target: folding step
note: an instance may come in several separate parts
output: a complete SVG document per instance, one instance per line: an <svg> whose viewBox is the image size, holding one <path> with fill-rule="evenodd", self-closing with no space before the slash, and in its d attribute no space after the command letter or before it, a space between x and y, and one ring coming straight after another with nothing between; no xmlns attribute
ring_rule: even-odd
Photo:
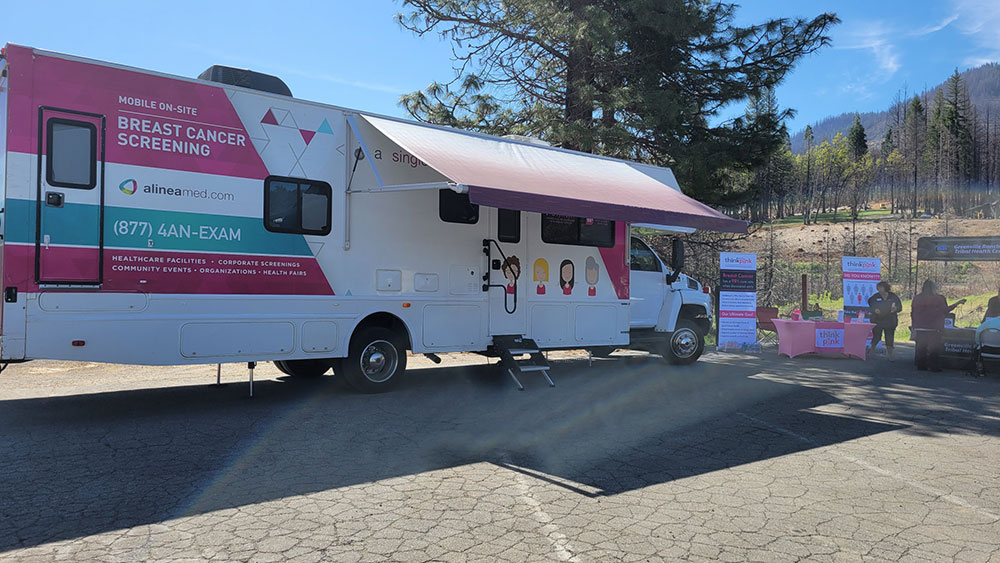
<svg viewBox="0 0 1000 563"><path fill-rule="evenodd" d="M550 368L547 360L534 341L519 335L494 336L493 343L493 348L500 358L502 366L512 378L520 391L524 389L517 375L532 372L538 372L542 374L550 386L554 387L554 383L547 373ZM528 358L516 358L516 356L523 356L528 354Z"/></svg>

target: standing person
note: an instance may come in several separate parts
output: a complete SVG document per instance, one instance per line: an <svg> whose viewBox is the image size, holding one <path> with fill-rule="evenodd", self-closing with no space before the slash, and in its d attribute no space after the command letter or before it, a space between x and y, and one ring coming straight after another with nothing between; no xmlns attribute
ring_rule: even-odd
<svg viewBox="0 0 1000 563"><path fill-rule="evenodd" d="M898 323L898 313L902 307L899 297L891 291L890 285L884 281L879 281L876 287L878 291L867 300L871 313L871 318L875 326L872 331L872 337L869 352L874 352L877 345L884 335L886 349L889 362L894 360L894 333Z"/></svg>
<svg viewBox="0 0 1000 563"><path fill-rule="evenodd" d="M1000 317L1000 287L998 287L998 294L994 296L989 299L986 312L983 319L984 323L988 318Z"/></svg>
<svg viewBox="0 0 1000 563"><path fill-rule="evenodd" d="M921 292L912 301L912 328L916 342L915 365L918 370L929 370L933 372L941 371L939 364L939 356L942 346L942 334L946 315L956 307L965 303L964 298L949 306L946 299L937 293L936 283L928 279L923 283Z"/></svg>

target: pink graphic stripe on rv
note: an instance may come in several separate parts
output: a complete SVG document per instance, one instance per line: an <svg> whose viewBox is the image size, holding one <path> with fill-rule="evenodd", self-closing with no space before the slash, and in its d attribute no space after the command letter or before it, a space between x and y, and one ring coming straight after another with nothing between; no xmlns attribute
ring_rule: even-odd
<svg viewBox="0 0 1000 563"><path fill-rule="evenodd" d="M257 179L263 179L269 174L223 88L49 56L39 56L34 59L31 49L11 45L7 52L12 75L10 96L8 151L35 154L38 146L38 108L42 106L58 108L87 108L88 112L105 115L107 119L106 162ZM211 154L156 150L155 145L141 146L155 137L195 145Z"/></svg>

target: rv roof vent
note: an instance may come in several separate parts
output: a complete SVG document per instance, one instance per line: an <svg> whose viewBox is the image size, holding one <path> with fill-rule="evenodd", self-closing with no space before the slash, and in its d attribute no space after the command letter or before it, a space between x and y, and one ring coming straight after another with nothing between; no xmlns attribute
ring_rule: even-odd
<svg viewBox="0 0 1000 563"><path fill-rule="evenodd" d="M506 134L501 138L507 139L530 143L533 144L545 146L551 146L551 143L548 142L536 137L534 137L516 134Z"/></svg>
<svg viewBox="0 0 1000 563"><path fill-rule="evenodd" d="M267 92L291 97L292 95L287 85L277 77L245 69L240 69L219 65L213 65L199 75L198 79L205 80Z"/></svg>

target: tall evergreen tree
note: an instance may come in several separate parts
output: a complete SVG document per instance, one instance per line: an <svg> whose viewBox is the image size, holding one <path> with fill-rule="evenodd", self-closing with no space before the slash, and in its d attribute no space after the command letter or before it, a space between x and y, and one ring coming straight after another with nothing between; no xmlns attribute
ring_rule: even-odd
<svg viewBox="0 0 1000 563"><path fill-rule="evenodd" d="M849 150L852 160L856 161L866 154L868 150L866 134L864 127L861 123L859 114L855 113L854 120L848 134L848 138Z"/></svg>
<svg viewBox="0 0 1000 563"><path fill-rule="evenodd" d="M747 27L734 24L736 4L698 0L403 0L408 13L398 16L403 26L419 34L436 33L452 41L456 67L455 79L402 97L401 104L417 119L497 134L516 133L535 135L562 146L672 166L683 188L710 201L722 201L727 194L720 192L720 170L752 170L783 144L779 118L748 121L742 118L716 124L719 109L779 83L802 57L829 43L828 30L839 21L832 13L809 19L775 19Z"/></svg>

